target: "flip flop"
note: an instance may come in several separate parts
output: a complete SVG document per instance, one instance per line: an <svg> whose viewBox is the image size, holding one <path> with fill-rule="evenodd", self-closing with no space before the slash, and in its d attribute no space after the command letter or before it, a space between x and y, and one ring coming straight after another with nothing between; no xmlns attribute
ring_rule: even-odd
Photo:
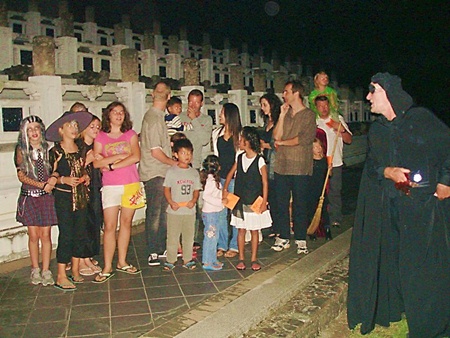
<svg viewBox="0 0 450 338"><path fill-rule="evenodd" d="M80 277L70 276L66 277L73 283L77 284L81 284L84 283L84 278Z"/></svg>
<svg viewBox="0 0 450 338"><path fill-rule="evenodd" d="M53 286L57 289L63 291L75 291L77 289L76 286L70 283L60 284L55 283Z"/></svg>
<svg viewBox="0 0 450 338"><path fill-rule="evenodd" d="M116 267L116 271L122 272L133 275L138 274L142 271L136 268L132 265L131 264L123 267ZM133 271L133 268L137 270Z"/></svg>
<svg viewBox="0 0 450 338"><path fill-rule="evenodd" d="M261 270L261 266L257 261L253 261L252 263L251 261L251 268L253 271L257 271Z"/></svg>
<svg viewBox="0 0 450 338"><path fill-rule="evenodd" d="M196 269L196 263L194 261L190 261L182 265L182 267L188 269L188 270L192 270Z"/></svg>
<svg viewBox="0 0 450 338"><path fill-rule="evenodd" d="M210 271L219 271L223 269L222 265L219 265L210 264L206 265L203 265L203 270Z"/></svg>
<svg viewBox="0 0 450 338"><path fill-rule="evenodd" d="M99 284L104 283L114 276L114 272L109 272L111 273L99 273L92 282L95 283ZM99 278L100 278L100 280L96 279Z"/></svg>
<svg viewBox="0 0 450 338"><path fill-rule="evenodd" d="M83 268L79 270L80 275L85 276L91 276L95 274L96 272L92 269L88 267L87 268Z"/></svg>
<svg viewBox="0 0 450 338"><path fill-rule="evenodd" d="M236 269L242 271L246 269L246 265L245 265L244 261L241 260L236 266Z"/></svg>
<svg viewBox="0 0 450 338"><path fill-rule="evenodd" d="M229 258L235 258L233 257L237 256L238 252L237 251L229 250L226 253L225 251L224 257Z"/></svg>

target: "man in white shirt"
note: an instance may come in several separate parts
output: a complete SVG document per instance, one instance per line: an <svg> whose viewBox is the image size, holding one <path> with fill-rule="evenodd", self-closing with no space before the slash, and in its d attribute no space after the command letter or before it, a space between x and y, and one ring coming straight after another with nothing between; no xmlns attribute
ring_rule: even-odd
<svg viewBox="0 0 450 338"><path fill-rule="evenodd" d="M327 156L332 156L333 161L332 164L333 167L331 176L329 182L329 190L328 194L329 206L329 212L331 225L335 226L339 226L342 221L342 203L341 199L342 179L343 155L343 143L350 144L352 141L352 134L341 115L338 116L339 121L336 121L331 118L330 113L329 101L327 96L319 96L315 98L315 102L319 115L316 120L318 128L322 129L326 132L327 140ZM334 154L332 154L336 136L338 138Z"/></svg>

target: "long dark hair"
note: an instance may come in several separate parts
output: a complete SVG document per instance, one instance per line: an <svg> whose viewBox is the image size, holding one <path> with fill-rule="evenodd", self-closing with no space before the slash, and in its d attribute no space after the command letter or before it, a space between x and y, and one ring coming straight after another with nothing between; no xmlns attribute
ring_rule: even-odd
<svg viewBox="0 0 450 338"><path fill-rule="evenodd" d="M233 103L227 103L223 105L225 121L232 136L234 146L237 151L239 144L239 135L241 131L242 127L241 122L239 109L237 105ZM223 125L222 129L226 127Z"/></svg>
<svg viewBox="0 0 450 338"><path fill-rule="evenodd" d="M121 105L124 111L124 120L119 130L123 133L129 130L131 130L133 125L130 116L130 114L123 103L116 101L115 101L111 103L103 110L102 115L102 131L109 133L111 130L110 117L110 113L114 108Z"/></svg>
<svg viewBox="0 0 450 338"><path fill-rule="evenodd" d="M208 175L210 174L213 176L216 183L217 188L220 189L220 174L219 176L220 169L220 165L219 158L215 155L208 155L205 159L202 164L202 168L200 172L200 177L203 188L204 189L207 179Z"/></svg>
<svg viewBox="0 0 450 338"><path fill-rule="evenodd" d="M262 99L268 100L267 101L270 107L270 111L272 120L274 126L277 124L279 117L281 109L282 102L278 96L274 94L266 93L268 94L264 94L260 99L260 103ZM265 124L267 124L269 119L269 116L265 115L261 109L260 111L260 115L263 119Z"/></svg>

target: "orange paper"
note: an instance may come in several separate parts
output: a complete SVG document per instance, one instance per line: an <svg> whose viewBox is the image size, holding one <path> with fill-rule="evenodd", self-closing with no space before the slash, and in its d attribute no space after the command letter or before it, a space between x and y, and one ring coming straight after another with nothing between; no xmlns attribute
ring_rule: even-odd
<svg viewBox="0 0 450 338"><path fill-rule="evenodd" d="M260 196L257 197L257 198L251 206L251 210L256 213L259 214L260 214L260 209L263 202L263 198Z"/></svg>
<svg viewBox="0 0 450 338"><path fill-rule="evenodd" d="M177 202L178 206L181 207L187 207L188 201L184 202Z"/></svg>
<svg viewBox="0 0 450 338"><path fill-rule="evenodd" d="M240 198L240 197L232 193L228 193L228 195L226 197L228 201L227 202L225 205L225 207L229 208L231 211L235 207Z"/></svg>

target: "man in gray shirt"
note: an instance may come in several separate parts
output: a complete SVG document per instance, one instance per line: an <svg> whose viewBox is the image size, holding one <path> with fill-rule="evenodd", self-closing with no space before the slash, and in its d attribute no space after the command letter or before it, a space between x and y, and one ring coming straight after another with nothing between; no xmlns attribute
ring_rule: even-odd
<svg viewBox="0 0 450 338"><path fill-rule="evenodd" d="M163 82L160 82L155 85L153 92L153 105L146 113L143 119L141 133L141 159L139 167L140 179L144 182L147 202L145 229L149 256L148 261L149 266L156 266L161 265L157 254L162 254L165 250L166 246L167 228L167 222L166 211L168 204L164 196L164 190L163 186L164 178L168 168L177 163L172 158L168 131L164 119L166 104L170 97L171 90L169 86Z"/></svg>

